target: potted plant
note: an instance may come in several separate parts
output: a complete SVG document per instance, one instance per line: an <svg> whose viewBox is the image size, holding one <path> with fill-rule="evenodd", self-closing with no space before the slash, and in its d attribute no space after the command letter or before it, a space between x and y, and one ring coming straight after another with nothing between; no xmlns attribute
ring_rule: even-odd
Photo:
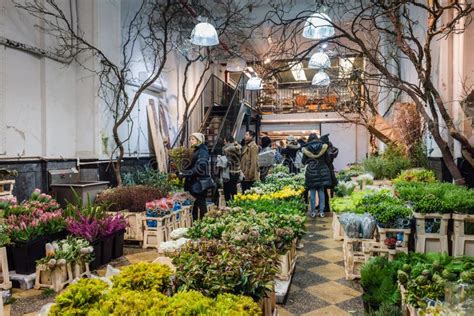
<svg viewBox="0 0 474 316"><path fill-rule="evenodd" d="M102 240L102 258L101 263L105 264L111 261L112 258L116 258L120 257L123 253L123 238L125 230L127 223L121 212L113 215L109 214L105 215L100 221L100 233Z"/></svg>

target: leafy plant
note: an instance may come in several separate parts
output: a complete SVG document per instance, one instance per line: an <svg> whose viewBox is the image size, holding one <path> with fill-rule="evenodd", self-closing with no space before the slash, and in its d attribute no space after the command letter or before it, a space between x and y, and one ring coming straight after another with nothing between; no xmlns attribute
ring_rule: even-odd
<svg viewBox="0 0 474 316"><path fill-rule="evenodd" d="M222 294L218 294L213 311L218 315L236 316L241 315L261 315L262 313L260 308L254 300L247 296L229 294L226 293Z"/></svg>
<svg viewBox="0 0 474 316"><path fill-rule="evenodd" d="M408 182L431 183L435 183L438 182L435 173L431 170L429 170L421 168L413 168L415 169L410 169L402 171L400 175L396 178L394 179L393 183Z"/></svg>
<svg viewBox="0 0 474 316"><path fill-rule="evenodd" d="M256 300L264 298L273 288L274 277L277 272L277 253L263 246L243 247L235 246L218 240L200 240L202 241L188 243L181 248L179 252L173 255L173 263L176 267L176 283L179 290L196 290L202 292L205 296L215 297L220 294L225 293L240 294L250 296Z"/></svg>
<svg viewBox="0 0 474 316"><path fill-rule="evenodd" d="M54 316L73 315L84 316L88 315L90 310L97 307L102 297L109 287L107 283L98 279L79 279L76 283L72 284L63 292L56 297L55 303L50 310L49 315Z"/></svg>
<svg viewBox="0 0 474 316"><path fill-rule="evenodd" d="M349 181L346 182L341 180L335 188L335 193L337 197L342 197L349 196L354 192L356 185L356 183Z"/></svg>
<svg viewBox="0 0 474 316"><path fill-rule="evenodd" d="M157 291L134 291L129 289L115 288L102 297L99 304L95 305L88 315L114 315L118 316L135 315L140 315L144 314L149 315L164 315L164 310L170 300L170 298Z"/></svg>
<svg viewBox="0 0 474 316"><path fill-rule="evenodd" d="M89 242L84 239L70 235L65 239L55 242L46 245L46 257L43 258L37 261L37 265L38 264L48 265L51 269L53 268L62 261L65 263L79 262L77 263L90 262L92 259L92 255L93 249Z"/></svg>
<svg viewBox="0 0 474 316"><path fill-rule="evenodd" d="M397 269L396 264L391 263L385 257L373 257L362 266L361 271L361 285L364 290L363 299L370 307L371 311L376 311L384 304L393 306L398 304L400 300L400 295L396 281L397 279Z"/></svg>
<svg viewBox="0 0 474 316"><path fill-rule="evenodd" d="M412 210L401 200L393 196L389 190L380 190L382 191L366 194L362 200L360 207L364 212L368 212L370 214L376 219L378 223L384 227L391 227L402 226L401 221L412 218Z"/></svg>
<svg viewBox="0 0 474 316"><path fill-rule="evenodd" d="M171 270L168 266L156 263L151 263L142 262L125 267L119 274L113 277L113 288L126 289L137 291L144 291L153 290L164 293L169 289L170 285Z"/></svg>
<svg viewBox="0 0 474 316"><path fill-rule="evenodd" d="M173 296L169 303L166 307L161 313L168 315L210 315L214 303L212 299L204 296L201 292L190 290L192 291L187 291L179 292Z"/></svg>
<svg viewBox="0 0 474 316"><path fill-rule="evenodd" d="M364 160L363 163L364 169L374 175L374 179L392 179L398 176L402 170L412 167L412 163L408 157L405 154L402 149L396 146L389 146L381 155L377 156L372 156Z"/></svg>
<svg viewBox="0 0 474 316"><path fill-rule="evenodd" d="M146 210L145 206L147 202L159 199L166 196L162 190L153 187L141 185L135 186L124 186L102 191L96 198L95 204L103 206L107 210L116 212L126 210L132 212L143 212Z"/></svg>
<svg viewBox="0 0 474 316"><path fill-rule="evenodd" d="M0 225L0 247L4 247L10 244L11 241L7 231L7 229L5 225Z"/></svg>

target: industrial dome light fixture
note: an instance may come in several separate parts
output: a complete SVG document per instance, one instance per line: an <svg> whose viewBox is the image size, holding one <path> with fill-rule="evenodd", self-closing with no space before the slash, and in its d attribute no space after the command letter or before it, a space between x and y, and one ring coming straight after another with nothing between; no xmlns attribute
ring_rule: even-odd
<svg viewBox="0 0 474 316"><path fill-rule="evenodd" d="M315 53L311 56L308 64L308 68L319 69L324 69L329 68L331 64L330 59L328 55L322 51Z"/></svg>
<svg viewBox="0 0 474 316"><path fill-rule="evenodd" d="M327 73L326 73L322 70L321 70L315 74L312 80L312 84L313 86L317 86L324 87L329 85L331 81Z"/></svg>
<svg viewBox="0 0 474 316"><path fill-rule="evenodd" d="M246 61L243 58L236 56L229 60L226 66L226 70L230 72L241 72L245 70L247 66L247 65Z"/></svg>
<svg viewBox="0 0 474 316"><path fill-rule="evenodd" d="M198 21L201 21L194 28L192 31L190 40L192 44L200 46L213 46L219 44L218 34L214 26L207 22L207 18L198 17Z"/></svg>
<svg viewBox="0 0 474 316"><path fill-rule="evenodd" d="M261 90L262 88L262 79L256 75L255 75L250 78L249 79L246 84L246 90L253 91Z"/></svg>
<svg viewBox="0 0 474 316"><path fill-rule="evenodd" d="M330 18L327 14L318 12L311 15L306 21L304 27L302 36L306 38L311 39L319 40L328 38L334 35L335 31Z"/></svg>

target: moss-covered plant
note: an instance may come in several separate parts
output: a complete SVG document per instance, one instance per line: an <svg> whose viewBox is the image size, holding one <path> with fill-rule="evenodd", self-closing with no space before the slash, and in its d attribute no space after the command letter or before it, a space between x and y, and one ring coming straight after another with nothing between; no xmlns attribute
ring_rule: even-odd
<svg viewBox="0 0 474 316"><path fill-rule="evenodd" d="M410 169L402 171L400 175L396 178L394 179L393 183L407 182L430 183L434 183L438 182L435 174L432 170L428 170L423 168L413 168L415 169Z"/></svg>
<svg viewBox="0 0 474 316"><path fill-rule="evenodd" d="M77 316L88 315L89 310L96 308L104 294L109 288L108 284L98 279L80 279L79 281L71 285L63 292L56 297L55 302L50 311L49 315L52 316L77 315Z"/></svg>
<svg viewBox="0 0 474 316"><path fill-rule="evenodd" d="M198 242L191 242L182 247L179 252L173 255L173 263L176 267L176 285L181 290L196 290L202 292L205 296L215 297L219 294L224 293L240 294L250 296L257 300L264 298L273 289L274 279L277 272L277 252L260 245L254 245L250 247L241 247L216 240L202 240Z"/></svg>
<svg viewBox="0 0 474 316"><path fill-rule="evenodd" d="M143 291L154 290L162 293L166 293L170 286L170 279L172 272L168 266L156 263L151 263L141 262L123 268L119 274L113 277L113 288L128 289L136 291Z"/></svg>
<svg viewBox="0 0 474 316"><path fill-rule="evenodd" d="M218 315L236 316L241 315L261 315L262 312L259 306L250 297L246 296L238 295L234 295L225 293L218 295L214 307L214 312Z"/></svg>
<svg viewBox="0 0 474 316"><path fill-rule="evenodd" d="M89 313L89 315L113 315L117 316L138 315L165 315L163 312L169 302L170 298L156 291L136 291L120 288L121 289L115 288L103 296L99 303Z"/></svg>

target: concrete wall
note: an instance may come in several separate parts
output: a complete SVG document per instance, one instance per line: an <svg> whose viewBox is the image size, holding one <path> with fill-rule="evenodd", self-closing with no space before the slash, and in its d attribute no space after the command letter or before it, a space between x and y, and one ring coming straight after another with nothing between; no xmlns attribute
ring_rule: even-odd
<svg viewBox="0 0 474 316"><path fill-rule="evenodd" d="M0 45L0 158L19 157L44 157L57 158L106 159L112 150L113 144L111 133L112 118L104 103L98 96L98 80L96 76L74 63L68 65ZM173 138L181 124L184 105L182 99L181 86L183 81L184 61L178 52L173 51L169 56L160 82L161 88L146 92L140 99L128 122L123 125L120 131L122 137L132 131L130 141L124 146L129 157L150 156L153 150L149 145L149 135L146 108L150 98L154 103L164 108L171 138ZM89 41L103 50L110 59L119 62L122 33L121 29L128 17L127 11L133 10L137 2L124 0L90 0L86 1L72 0L72 13L75 23L79 20L79 26ZM0 0L0 36L46 50L54 50L55 41L33 27L38 21L15 8L10 0ZM195 63L191 68L186 93L191 94L203 69L202 63ZM84 56L82 62L90 68L98 68L97 60L91 57ZM144 70L143 63L137 62L132 70L133 76L138 77L140 72ZM69 1L59 1L69 15ZM136 88L129 86L129 90L132 94Z"/></svg>

